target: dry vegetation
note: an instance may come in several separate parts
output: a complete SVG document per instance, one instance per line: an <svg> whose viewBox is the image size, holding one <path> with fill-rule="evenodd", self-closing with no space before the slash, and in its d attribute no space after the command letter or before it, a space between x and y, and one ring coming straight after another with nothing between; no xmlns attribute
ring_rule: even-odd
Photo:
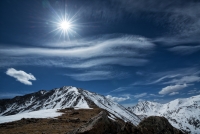
<svg viewBox="0 0 200 134"><path fill-rule="evenodd" d="M75 110L72 108L66 108L68 109L63 109L59 111L64 113L63 115L56 118L43 119L33 118L26 119L22 119L18 121L7 123L0 124L0 134L65 134L70 131L81 126L91 119L93 117L98 114L103 110L99 108L89 109L83 109Z"/></svg>

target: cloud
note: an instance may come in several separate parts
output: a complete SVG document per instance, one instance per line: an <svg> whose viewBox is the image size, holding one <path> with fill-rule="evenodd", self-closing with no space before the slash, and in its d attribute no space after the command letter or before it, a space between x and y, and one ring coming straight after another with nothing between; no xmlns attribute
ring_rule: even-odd
<svg viewBox="0 0 200 134"><path fill-rule="evenodd" d="M173 79L169 81L163 83L166 84L174 84L172 83L180 84L189 83L200 82L200 77L198 76L193 75L189 76L184 76L178 79Z"/></svg>
<svg viewBox="0 0 200 134"><path fill-rule="evenodd" d="M200 90L195 89L193 90L188 91L187 95L188 93L189 95L192 94L200 94Z"/></svg>
<svg viewBox="0 0 200 134"><path fill-rule="evenodd" d="M185 88L189 86L190 85L184 84L181 85L177 84L176 85L168 86L164 88L160 91L159 90L159 94L167 94L172 92L176 92L177 91Z"/></svg>
<svg viewBox="0 0 200 134"><path fill-rule="evenodd" d="M137 98L141 98L147 95L147 93L140 93L142 94L137 94L132 96L137 99Z"/></svg>
<svg viewBox="0 0 200 134"><path fill-rule="evenodd" d="M194 53L200 51L200 46L199 45L197 46L178 46L170 48L169 51L175 52L182 55L186 55Z"/></svg>
<svg viewBox="0 0 200 134"><path fill-rule="evenodd" d="M200 82L200 73L199 69L195 67L190 67L192 68L186 68L178 69L171 71L167 71L152 73L147 74L149 78L148 82L146 83L145 84L145 85L154 84L180 84L189 83Z"/></svg>
<svg viewBox="0 0 200 134"><path fill-rule="evenodd" d="M200 2L194 1L189 1L175 0L177 1L172 0L164 1L160 2L159 0L131 0L133 1L127 0L122 0L124 1L120 1L122 7L125 7L126 11L127 11L134 14L138 14L143 12L147 12L154 15L149 17L154 17L154 18L158 23L162 23L162 21L168 22L170 26L171 34L173 33L178 34L190 36L191 35L196 34L200 31L198 27L199 27L200 23L199 13L200 9L199 10Z"/></svg>
<svg viewBox="0 0 200 134"><path fill-rule="evenodd" d="M181 75L177 74L175 75L167 75L160 78L152 82L146 84L155 84L161 82L166 79L168 79L173 78Z"/></svg>
<svg viewBox="0 0 200 134"><path fill-rule="evenodd" d="M66 74L64 75L69 76L74 79L80 81L85 81L100 80L105 80L110 79L114 77L110 71L89 71L89 72L74 74Z"/></svg>
<svg viewBox="0 0 200 134"><path fill-rule="evenodd" d="M146 38L127 35L123 36L112 38L105 37L104 39L98 39L89 41L92 43L90 45L82 46L78 45L80 46L73 48L66 48L68 47L62 48L40 48L36 47L32 48L1 48L0 53L4 54L8 56L29 56L33 55L51 57L56 57L54 56L63 57L67 57L74 58L85 59L103 56L118 56L119 54L123 57L131 56L136 57L143 57L148 54L150 54L148 50L153 48L154 44L149 41ZM141 54L140 51L143 50L147 52L146 54ZM80 44L84 44L81 41ZM78 40L77 43L79 43Z"/></svg>
<svg viewBox="0 0 200 134"><path fill-rule="evenodd" d="M142 66L146 65L149 61L147 57L152 54L155 46L149 39L143 37L131 35L121 35L114 34L110 35L103 35L99 37L84 38L84 39L68 41L60 43L55 43L47 44L42 47L9 47L1 47L0 52L1 55L0 60L1 64L0 67L4 67L22 65L47 66L70 68L75 69L81 73L68 74L66 75L78 80L84 81L87 80L99 80L110 79L119 76L117 75L113 75L116 67L118 67L114 65L125 66ZM91 73L85 71L86 69L90 71L94 71L94 79L89 76ZM105 77L107 75L110 77ZM103 74L101 75L101 71Z"/></svg>
<svg viewBox="0 0 200 134"><path fill-rule="evenodd" d="M171 96L179 94L179 92L173 92L169 94Z"/></svg>
<svg viewBox="0 0 200 134"><path fill-rule="evenodd" d="M124 87L120 87L116 89L109 92L109 93L114 92L120 92L134 88L131 86L126 86Z"/></svg>
<svg viewBox="0 0 200 134"><path fill-rule="evenodd" d="M121 97L114 97L110 95L108 95L105 97L111 100L116 102L120 102L130 99L129 97L123 97L125 98Z"/></svg>
<svg viewBox="0 0 200 134"><path fill-rule="evenodd" d="M125 94L121 95L129 98L132 99L137 99L142 98L148 95L146 94L148 93L141 93L139 94Z"/></svg>
<svg viewBox="0 0 200 134"><path fill-rule="evenodd" d="M105 65L114 65L129 66L142 66L146 64L147 62L148 64L148 60L144 59L141 59L137 58L139 59L129 58L122 58L118 57L120 58L112 57L108 57L106 58L102 58L94 59L87 61L86 61L82 63L69 65L69 67L74 68L88 68L96 66ZM124 62L121 62L122 61Z"/></svg>
<svg viewBox="0 0 200 134"><path fill-rule="evenodd" d="M164 95L154 94L149 94L150 97L164 97Z"/></svg>
<svg viewBox="0 0 200 134"><path fill-rule="evenodd" d="M162 26L162 25L166 27L166 22L168 25L167 24L168 33L163 34L163 36L155 38L154 41L157 42L161 42L162 44L169 45L178 45L196 43L200 43L199 32L200 34L200 17L199 19L200 11L200 1L189 1L175 0L177 1L172 0L164 1L160 2L159 0L122 0L120 5L125 8L126 11L132 14L132 16L139 16L144 12L145 12L147 17L153 19L155 24L156 23ZM196 46L197 50L193 47L182 46L180 47L176 47L168 50L172 51L177 52L180 54L190 54L196 51L199 51L199 48L200 47ZM188 51L184 51L187 49L185 48L189 48ZM180 52L182 51L183 53Z"/></svg>
<svg viewBox="0 0 200 134"><path fill-rule="evenodd" d="M36 80L36 79L30 72L29 74L21 70L17 70L13 68L9 68L6 72L6 74L12 77L16 78L16 80L26 85L32 85L32 82L29 80Z"/></svg>

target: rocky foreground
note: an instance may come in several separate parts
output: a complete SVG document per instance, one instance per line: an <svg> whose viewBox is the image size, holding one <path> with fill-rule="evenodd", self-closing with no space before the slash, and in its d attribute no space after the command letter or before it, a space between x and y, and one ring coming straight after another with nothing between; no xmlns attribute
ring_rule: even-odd
<svg viewBox="0 0 200 134"><path fill-rule="evenodd" d="M56 118L48 118L44 119L38 118L24 118L18 121L0 124L0 130L1 134L182 134L182 132L171 125L168 120L163 117L153 116L147 118L140 122L138 126L134 126L131 122L125 122L111 113L105 110L100 108L88 109L79 109L67 108L59 111L64 113L62 115Z"/></svg>

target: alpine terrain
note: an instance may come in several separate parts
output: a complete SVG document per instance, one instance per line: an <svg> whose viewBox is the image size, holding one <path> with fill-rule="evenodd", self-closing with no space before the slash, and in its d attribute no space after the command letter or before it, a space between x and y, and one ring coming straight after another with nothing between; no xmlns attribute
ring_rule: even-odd
<svg viewBox="0 0 200 134"><path fill-rule="evenodd" d="M93 108L98 107L104 109L108 111L117 117L127 122L127 121L133 123L134 125L138 125L141 120L138 116L132 113L124 107L112 101L101 95L94 93L78 88L70 86L65 86L61 88L58 88L48 91L43 90L33 93L22 96L18 96L12 99L6 99L0 100L0 116L20 114L25 114L34 111L41 111L47 109L61 109L73 107L82 108Z"/></svg>
<svg viewBox="0 0 200 134"><path fill-rule="evenodd" d="M85 133L90 134L96 133L97 134L147 134L145 133L153 134L158 133L179 134L183 134L183 132L172 126L166 118L157 116L153 116L143 119L137 115L132 112L137 112L143 110L134 111L134 108L128 109L120 105L101 95L94 93L78 88L70 86L66 86L54 89L49 91L43 90L33 93L22 96L17 96L12 99L4 99L0 100L0 130L3 134L11 133L9 134L28 133L33 134L37 133L68 134L76 134L80 133L85 134ZM156 108L161 108L161 104L155 107ZM193 121L198 121L194 119ZM142 115L143 113L138 114Z"/></svg>
<svg viewBox="0 0 200 134"><path fill-rule="evenodd" d="M182 131L193 134L199 134L200 132L200 95L199 95L188 98L182 99L176 99L170 102L165 104L161 104L156 102L152 102L148 101L140 102L136 105L128 108L129 110L130 111L136 114L141 118L143 118L151 116L163 116L168 119L169 122L175 127L182 130Z"/></svg>

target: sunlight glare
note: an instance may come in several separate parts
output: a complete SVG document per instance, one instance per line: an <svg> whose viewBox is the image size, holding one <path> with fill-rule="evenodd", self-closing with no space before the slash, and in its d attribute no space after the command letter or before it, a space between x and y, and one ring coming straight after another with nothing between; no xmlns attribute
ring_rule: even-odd
<svg viewBox="0 0 200 134"><path fill-rule="evenodd" d="M60 25L60 29L65 30L66 31L70 29L71 25L68 21L63 21L58 25Z"/></svg>

